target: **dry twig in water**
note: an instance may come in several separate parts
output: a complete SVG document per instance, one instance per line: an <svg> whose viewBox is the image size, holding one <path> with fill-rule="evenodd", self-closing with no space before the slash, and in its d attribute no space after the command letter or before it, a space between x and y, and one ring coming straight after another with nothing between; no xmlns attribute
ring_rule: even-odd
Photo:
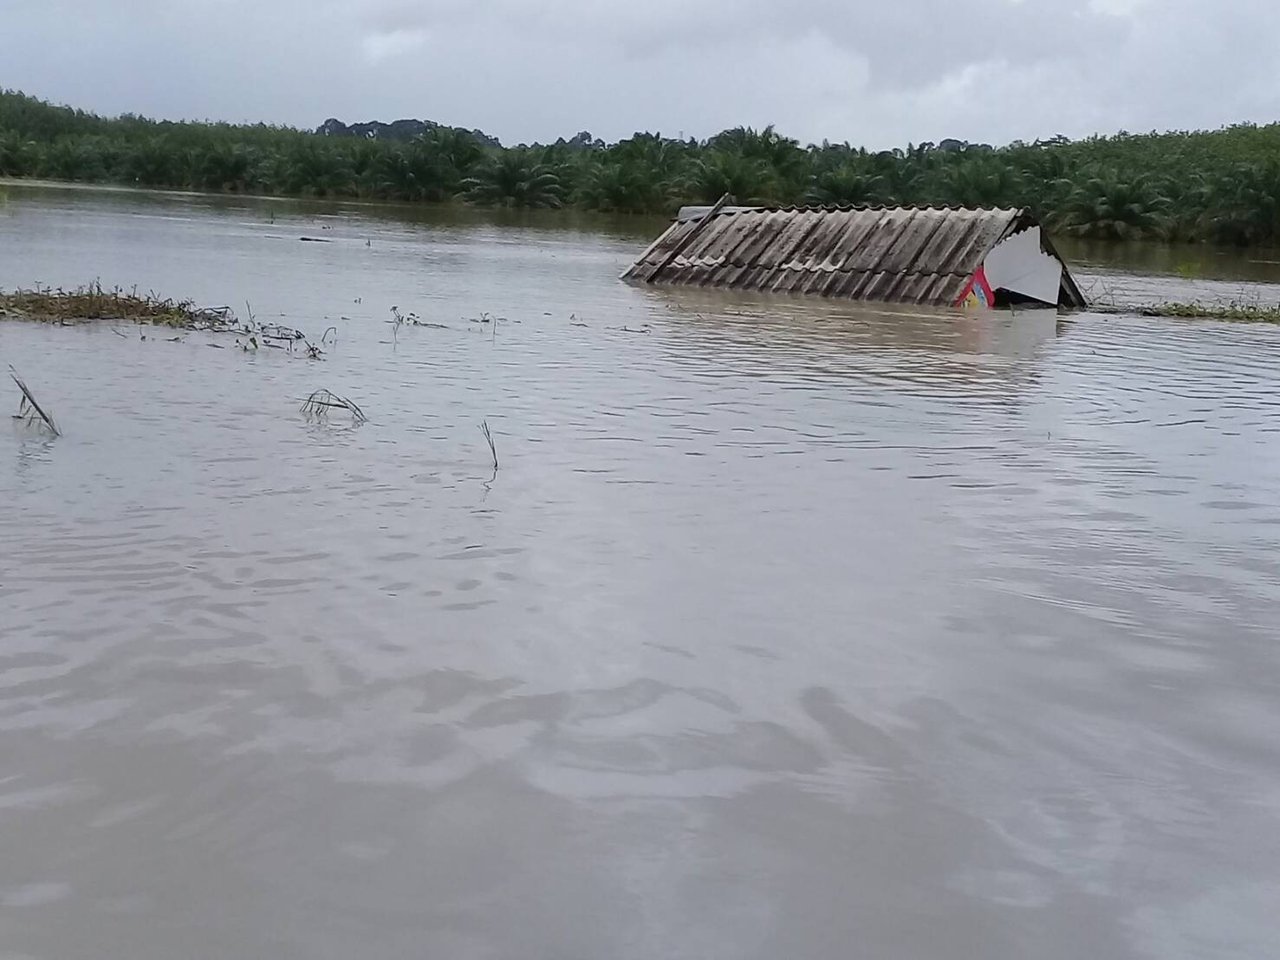
<svg viewBox="0 0 1280 960"><path fill-rule="evenodd" d="M496 478L499 466L499 461L494 441L486 420L482 420L481 431L485 438L490 450L493 462L494 477Z"/></svg>
<svg viewBox="0 0 1280 960"><path fill-rule="evenodd" d="M366 422L367 418L359 406L349 399L335 394L326 389L321 389L312 393L304 402L301 409L308 418L326 419L329 408L342 408L350 412L354 422L358 424Z"/></svg>
<svg viewBox="0 0 1280 960"><path fill-rule="evenodd" d="M11 366L10 373L11 377L23 395L18 414L14 419L25 419L29 424L34 423L37 417L54 436L60 436L60 431L50 415L46 413L35 399L30 390Z"/></svg>

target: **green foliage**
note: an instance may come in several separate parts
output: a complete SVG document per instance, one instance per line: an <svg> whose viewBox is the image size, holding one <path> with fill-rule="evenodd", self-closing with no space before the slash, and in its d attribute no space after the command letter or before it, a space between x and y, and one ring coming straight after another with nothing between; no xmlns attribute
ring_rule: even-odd
<svg viewBox="0 0 1280 960"><path fill-rule="evenodd" d="M770 203L779 200L782 192L775 171L765 159L726 150L713 148L692 162L690 186L694 199L711 203L727 193L741 203L754 204Z"/></svg>
<svg viewBox="0 0 1280 960"><path fill-rule="evenodd" d="M1070 190L1054 218L1067 231L1078 235L1103 239L1125 240L1167 235L1171 202L1161 189L1161 184L1152 176L1125 177L1114 170L1087 171L1092 174Z"/></svg>
<svg viewBox="0 0 1280 960"><path fill-rule="evenodd" d="M806 202L818 205L871 205L884 202L889 196L889 185L884 177L857 163L846 162L815 174L810 188L806 195Z"/></svg>
<svg viewBox="0 0 1280 960"><path fill-rule="evenodd" d="M473 203L509 207L578 207L626 213L670 213L684 203L711 203L727 192L740 204L886 204L1027 207L1056 228L1090 238L1206 240L1249 245L1280 244L1280 126L1238 125L1211 132L1127 133L1072 142L1064 138L997 148L926 144L875 153L840 143L803 146L773 129L732 128L702 142L673 140L647 132L608 146L585 133L553 145L501 149L466 129L437 127L409 142L322 135L284 127L155 121L130 115L109 119L0 90L0 175L212 191L430 202L461 198Z"/></svg>
<svg viewBox="0 0 1280 960"><path fill-rule="evenodd" d="M558 175L548 165L538 162L533 151L521 150L507 150L489 158L476 168L475 175L464 179L461 184L467 199L480 204L510 207L558 207L562 205L563 189Z"/></svg>
<svg viewBox="0 0 1280 960"><path fill-rule="evenodd" d="M1269 159L1263 163L1240 164L1218 178L1208 189L1215 202L1205 210L1204 218L1210 232L1218 240L1244 245L1270 243L1280 239L1280 160Z"/></svg>

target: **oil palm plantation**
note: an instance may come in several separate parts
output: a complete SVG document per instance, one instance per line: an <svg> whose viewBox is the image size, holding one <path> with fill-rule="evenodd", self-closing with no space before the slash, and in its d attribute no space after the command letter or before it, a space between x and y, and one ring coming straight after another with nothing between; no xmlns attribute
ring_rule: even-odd
<svg viewBox="0 0 1280 960"><path fill-rule="evenodd" d="M174 123L129 115L108 119L8 91L0 91L0 175L233 191L257 190L297 196L370 196L417 202L446 200L460 194L477 203L517 207L575 205L606 210L668 212L683 202L713 202L726 192L745 203L1026 205L1050 223L1091 238L1213 240L1252 245L1280 243L1280 126L1237 125L1214 131L1109 136L1072 142L1064 137L1006 147L953 153L925 145L878 153L827 142L806 148L772 128L735 127L700 143L643 132L616 144L502 149L482 136L459 128L431 127L415 142L332 136L258 124Z"/></svg>

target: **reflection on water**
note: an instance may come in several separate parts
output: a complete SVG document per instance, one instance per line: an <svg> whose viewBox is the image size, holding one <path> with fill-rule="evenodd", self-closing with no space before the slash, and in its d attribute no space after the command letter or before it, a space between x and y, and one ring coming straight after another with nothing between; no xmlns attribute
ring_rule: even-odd
<svg viewBox="0 0 1280 960"><path fill-rule="evenodd" d="M1206 244L1107 243L1062 239L1056 243L1081 276L1082 288L1092 301L1109 305L1125 305L1193 301L1272 305L1280 304L1280 249L1220 247Z"/></svg>
<svg viewBox="0 0 1280 960"><path fill-rule="evenodd" d="M0 441L0 943L16 957L208 956L547 957L1259 957L1276 953L1280 790L1275 622L1280 622L1280 461L1271 328L1088 316L967 317L626 287L615 278L645 239L615 230L394 215L246 202L14 188L0 220L0 285L102 281L236 305L339 340L323 361L210 347L211 337L124 339L104 329L0 324L0 359L20 369L67 433L55 442L10 423ZM354 397L372 422L306 423L298 404L319 386ZM390 330L391 304L444 327ZM502 466L494 482L479 422L492 425Z"/></svg>
<svg viewBox="0 0 1280 960"><path fill-rule="evenodd" d="M1056 244L1070 260L1085 267L1121 273L1161 275L1224 281L1280 284L1280 249L1223 247L1207 244L1162 244L1146 242L1117 243L1058 238Z"/></svg>

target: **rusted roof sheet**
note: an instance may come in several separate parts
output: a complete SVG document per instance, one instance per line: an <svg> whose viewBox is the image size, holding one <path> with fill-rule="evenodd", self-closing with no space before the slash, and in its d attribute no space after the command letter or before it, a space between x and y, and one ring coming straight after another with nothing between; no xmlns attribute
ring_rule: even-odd
<svg viewBox="0 0 1280 960"><path fill-rule="evenodd" d="M991 249L1005 236L1034 222L1023 211L1010 209L902 208L755 208L727 207L707 218L705 210L674 222L622 277L629 280L775 292L796 292L848 299L943 305L954 304Z"/></svg>

